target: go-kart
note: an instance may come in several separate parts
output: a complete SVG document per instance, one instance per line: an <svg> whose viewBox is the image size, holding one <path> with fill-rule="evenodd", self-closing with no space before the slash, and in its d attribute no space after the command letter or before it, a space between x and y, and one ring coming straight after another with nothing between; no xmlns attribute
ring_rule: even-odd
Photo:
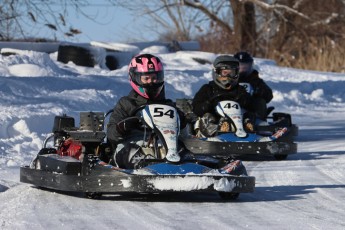
<svg viewBox="0 0 345 230"><path fill-rule="evenodd" d="M118 151L124 153L115 156L119 165L111 164L113 150L110 144L105 141L104 121L108 113L96 112L80 112L80 127L75 127L74 117L65 116L56 116L54 122L53 133L45 142L43 147L28 166L20 167L20 181L44 188L69 192L82 192L92 198L109 193L122 193L126 192L149 193L178 192L208 192L213 191L218 192L221 198L232 200L237 198L240 193L253 192L255 185L255 177L248 176L245 168L241 161L226 157L217 158L209 156L194 154L189 151L179 142L178 137L180 131L179 124L179 116L177 110L170 105L152 104L137 109L137 113L132 117L139 120L138 131L142 133L140 139L125 143L123 148L129 151ZM49 143L54 145L48 148Z"/></svg>
<svg viewBox="0 0 345 230"><path fill-rule="evenodd" d="M267 108L266 122L258 118L255 121L255 129L259 132L273 133L277 131L279 128L284 127L288 127L289 131L285 136L284 139L288 140L293 141L294 137L299 135L298 134L298 127L297 125L292 123L292 121L291 114L282 112L273 112L275 108L271 106ZM242 86L243 86L250 95L253 95L254 91L254 90L251 84L242 82L243 83L238 83Z"/></svg>
<svg viewBox="0 0 345 230"><path fill-rule="evenodd" d="M198 154L204 154L218 157L225 156L232 156L236 157L244 155L253 155L272 156L278 160L285 160L289 154L297 153L297 144L293 142L293 138L297 133L295 126L291 122L291 116L280 113L273 116L275 123L264 126L258 125L254 120L253 125L253 130L248 131L243 128L244 122L243 111L238 103L230 100L224 100L217 103L215 109L220 118L220 121L228 121L231 125L231 130L224 132L219 129L215 135L211 137L196 135L195 127L196 117L193 113L191 100L187 99L177 99L176 102L177 107L184 112L189 119L189 127L187 127L187 133L183 136L182 140L186 148L192 152ZM217 95L210 100L215 100L223 95Z"/></svg>

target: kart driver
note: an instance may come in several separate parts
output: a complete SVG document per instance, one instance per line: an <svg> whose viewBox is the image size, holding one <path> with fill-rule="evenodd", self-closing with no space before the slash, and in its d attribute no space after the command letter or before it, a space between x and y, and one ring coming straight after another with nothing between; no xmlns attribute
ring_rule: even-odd
<svg viewBox="0 0 345 230"><path fill-rule="evenodd" d="M138 119L133 118L135 110L144 105L157 103L170 105L171 106L175 106L171 99L165 99L163 64L159 58L150 54L141 54L133 57L128 67L129 79L132 89L128 96L121 97L114 108L113 112L110 117L107 127L107 135L108 141L111 145L112 149L115 150L112 159L110 160L112 164L119 166L119 157L115 157L123 155L123 151L128 151L128 148L124 148L126 143L133 142L137 140L142 140L142 133L137 129L140 125ZM178 111L180 116L181 128L185 126L184 117L182 113Z"/></svg>
<svg viewBox="0 0 345 230"><path fill-rule="evenodd" d="M199 118L199 127L195 128L199 131L201 135L207 137L214 136L218 130L219 118L220 118L216 113L215 108L218 102L225 100L231 100L239 103L241 107L249 111L253 111L252 99L249 93L247 93L246 89L238 84L239 72L239 61L232 56L226 55L221 55L214 60L212 72L213 81L210 82L202 86L196 94L192 102L193 111ZM220 131L229 131L230 126L228 122L225 122L220 125ZM253 125L246 119L245 127L249 131L253 131Z"/></svg>
<svg viewBox="0 0 345 230"><path fill-rule="evenodd" d="M267 104L272 100L273 96L272 90L259 76L258 71L253 68L253 59L251 55L247 52L242 51L235 54L234 57L239 60L239 81L238 79L239 84L243 85L249 89L250 93L253 97L254 103L253 103L256 114L261 120L265 121L268 113L267 108Z"/></svg>

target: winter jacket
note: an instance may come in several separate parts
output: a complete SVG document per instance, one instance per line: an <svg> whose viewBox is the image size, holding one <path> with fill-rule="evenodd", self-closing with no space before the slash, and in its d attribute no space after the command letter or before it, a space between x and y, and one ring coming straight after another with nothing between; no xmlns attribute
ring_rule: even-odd
<svg viewBox="0 0 345 230"><path fill-rule="evenodd" d="M206 113L210 113L215 114L215 107L218 102L224 100L231 100L235 101L239 103L241 107L249 111L253 111L252 99L249 93L248 94L243 86L237 85L229 90L224 89L218 86L214 81L211 81L207 84L203 85L200 89L196 94L192 102L193 111L197 116L202 117ZM217 95L222 95L215 100L211 99Z"/></svg>
<svg viewBox="0 0 345 230"><path fill-rule="evenodd" d="M163 89L161 93L155 100L150 100L143 97L138 94L133 90L128 95L121 98L115 106L113 112L110 117L107 127L107 137L110 142L112 146L116 146L116 144L120 142L127 137L131 133L127 130L124 134L123 130L120 130L118 126L119 122L134 115L135 110L140 106L148 104L153 104L157 103L161 104L165 104L176 107L170 99L166 99L164 91ZM178 111L180 116L181 126L185 126L184 122L184 114ZM136 127L140 124L134 124L134 127Z"/></svg>
<svg viewBox="0 0 345 230"><path fill-rule="evenodd" d="M262 98L268 103L272 100L273 96L272 90L259 76L259 74L257 70L253 70L251 73L246 76L241 76L239 79L239 83L250 83L253 88L253 97L257 97Z"/></svg>

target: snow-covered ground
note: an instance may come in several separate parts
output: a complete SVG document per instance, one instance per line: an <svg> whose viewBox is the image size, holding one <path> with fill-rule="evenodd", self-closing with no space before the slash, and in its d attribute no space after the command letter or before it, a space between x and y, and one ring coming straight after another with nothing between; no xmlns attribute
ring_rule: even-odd
<svg viewBox="0 0 345 230"><path fill-rule="evenodd" d="M125 66L118 70L110 71L98 67L92 68L77 66L72 63L64 64L56 61L58 55L29 51L24 51L12 56L0 56L0 229L345 229L345 116L345 74L340 74L309 71L279 67L269 60L254 59L262 78L274 89L274 98L270 105L276 106L276 111L289 112L300 129L298 139L298 154L290 155L286 161L276 161L272 158L245 159L244 163L250 175L257 177L255 192L241 194L236 202L224 202L215 194L182 194L106 196L99 200L84 199L81 194L66 194L43 190L19 182L19 166L28 164L42 146L44 140L51 132L54 115L66 114L78 118L80 111L106 111L113 107L119 98L129 92L130 87ZM166 91L169 98L191 98L202 85L211 79L211 64L200 64L200 59L212 62L216 55L211 53L181 51L176 53L167 53L163 47L149 47L141 52L157 53L165 63Z"/></svg>

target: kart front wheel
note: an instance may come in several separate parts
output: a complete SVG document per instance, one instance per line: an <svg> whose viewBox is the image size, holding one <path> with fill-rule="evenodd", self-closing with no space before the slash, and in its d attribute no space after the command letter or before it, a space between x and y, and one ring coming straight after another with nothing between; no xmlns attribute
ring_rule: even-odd
<svg viewBox="0 0 345 230"><path fill-rule="evenodd" d="M274 158L277 160L285 160L286 159L288 155L284 154L286 155L274 155Z"/></svg>
<svg viewBox="0 0 345 230"><path fill-rule="evenodd" d="M239 196L240 194L239 193L227 192L219 192L219 196L224 200L230 200L228 201L236 200Z"/></svg>
<svg viewBox="0 0 345 230"><path fill-rule="evenodd" d="M102 193L96 192L86 192L85 195L86 198L93 199L100 199L102 195Z"/></svg>

